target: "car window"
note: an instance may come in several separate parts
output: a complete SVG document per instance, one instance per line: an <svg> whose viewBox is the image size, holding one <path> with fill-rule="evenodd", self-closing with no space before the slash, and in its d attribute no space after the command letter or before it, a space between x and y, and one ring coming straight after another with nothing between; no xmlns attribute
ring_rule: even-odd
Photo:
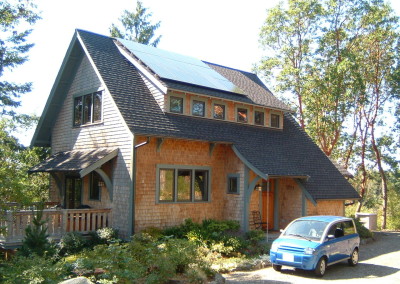
<svg viewBox="0 0 400 284"><path fill-rule="evenodd" d="M339 238L344 236L344 228L343 230L344 225L343 222L338 222L340 223L336 223L331 226L328 232L328 235L332 235L336 238Z"/></svg>
<svg viewBox="0 0 400 284"><path fill-rule="evenodd" d="M356 230L355 229L352 221L346 221L344 222L343 223L344 235L356 234Z"/></svg>

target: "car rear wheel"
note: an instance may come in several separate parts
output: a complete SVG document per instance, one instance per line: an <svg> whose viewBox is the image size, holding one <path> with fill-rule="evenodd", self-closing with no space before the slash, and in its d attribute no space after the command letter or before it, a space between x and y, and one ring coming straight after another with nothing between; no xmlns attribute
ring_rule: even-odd
<svg viewBox="0 0 400 284"><path fill-rule="evenodd" d="M282 267L282 265L278 265L274 264L272 266L275 271L281 271Z"/></svg>
<svg viewBox="0 0 400 284"><path fill-rule="evenodd" d="M350 259L349 258L348 262L350 266L354 266L357 265L359 258L359 253L357 248L355 248L352 253Z"/></svg>
<svg viewBox="0 0 400 284"><path fill-rule="evenodd" d="M326 259L325 257L321 257L318 262L316 267L314 271L316 276L320 277L324 276L324 275L326 271L327 263L326 264Z"/></svg>

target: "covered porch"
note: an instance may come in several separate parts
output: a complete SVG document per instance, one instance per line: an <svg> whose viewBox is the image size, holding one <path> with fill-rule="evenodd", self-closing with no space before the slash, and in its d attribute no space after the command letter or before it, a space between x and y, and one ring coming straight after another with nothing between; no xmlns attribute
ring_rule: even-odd
<svg viewBox="0 0 400 284"><path fill-rule="evenodd" d="M112 211L110 208L96 209L61 209L60 207L48 206L49 202L43 212L42 220L46 221L47 231L50 239L55 240L60 240L65 233L72 232L78 232L85 234L98 229L108 227L112 227ZM0 219L0 227L4 228L4 233L0 233L0 248L9 249L20 247L25 236L25 230L32 222L36 212L34 208L32 209L10 210L3 212L3 215Z"/></svg>
<svg viewBox="0 0 400 284"><path fill-rule="evenodd" d="M79 232L84 234L102 228L112 226L113 185L112 178L113 166L119 151L117 148L99 148L90 150L77 150L58 152L31 169L29 173L42 172L48 172L51 177L49 192L49 202L45 203L42 220L46 221L47 229L50 238L58 240L67 232ZM0 213L0 226L4 232L0 236L0 246L4 248L9 247L18 247L24 238L26 227L31 224L35 215L36 206L22 207L17 204L8 204L6 211Z"/></svg>

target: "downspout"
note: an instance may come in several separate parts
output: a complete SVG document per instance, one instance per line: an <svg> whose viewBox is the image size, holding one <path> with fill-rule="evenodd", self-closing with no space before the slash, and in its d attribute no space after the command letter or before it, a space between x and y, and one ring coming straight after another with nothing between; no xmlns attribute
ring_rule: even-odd
<svg viewBox="0 0 400 284"><path fill-rule="evenodd" d="M141 147L147 145L150 141L150 137L147 137L147 141L134 145L136 140L134 136L133 140L133 144L132 159L132 163L131 172L132 180L130 193L130 203L132 206L132 210L130 216L130 221L131 235L133 235L135 231L135 198L136 178L136 150Z"/></svg>

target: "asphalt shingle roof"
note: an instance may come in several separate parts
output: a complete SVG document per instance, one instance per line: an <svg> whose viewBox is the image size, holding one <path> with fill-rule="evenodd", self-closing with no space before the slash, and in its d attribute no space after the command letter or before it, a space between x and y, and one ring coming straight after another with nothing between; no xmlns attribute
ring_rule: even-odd
<svg viewBox="0 0 400 284"><path fill-rule="evenodd" d="M78 150L59 152L53 155L44 161L29 170L29 172L78 172L89 167L116 150L112 148L97 148L99 149L83 150Z"/></svg>
<svg viewBox="0 0 400 284"><path fill-rule="evenodd" d="M314 199L352 199L359 198L358 194L326 156L301 128L290 114L285 114L283 131L242 124L163 113L152 95L141 78L137 69L120 54L112 38L79 30L77 31L128 126L134 134L200 140L204 141L232 143L245 158L256 168L267 175L286 176L309 176L308 180L301 180L304 187ZM237 84L241 84L243 89L250 88L260 90L260 98L254 97L251 100L263 100L262 95L270 91L261 85L255 75L215 65L211 65ZM178 82L169 82L171 87L181 88L184 84ZM271 94L266 100L277 100ZM253 82L246 82L246 78Z"/></svg>

